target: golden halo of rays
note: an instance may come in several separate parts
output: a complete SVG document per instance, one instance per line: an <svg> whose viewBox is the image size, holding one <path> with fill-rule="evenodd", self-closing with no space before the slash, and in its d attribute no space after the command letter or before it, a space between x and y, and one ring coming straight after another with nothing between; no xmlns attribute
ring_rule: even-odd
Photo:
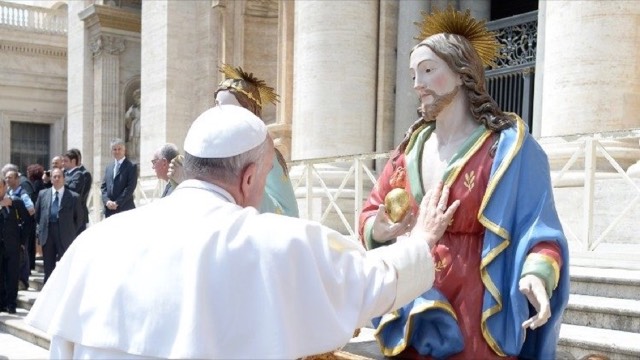
<svg viewBox="0 0 640 360"><path fill-rule="evenodd" d="M279 101L279 97L275 92L274 88L267 86L265 81L259 79L252 74L254 73L247 73L240 67L235 68L227 64L223 64L218 70L223 73L226 79L242 80L256 87L260 97L258 105L262 108L265 104L270 103L274 104Z"/></svg>
<svg viewBox="0 0 640 360"><path fill-rule="evenodd" d="M477 20L472 17L468 8L463 12L455 10L451 5L447 9L442 11L437 9L430 14L424 11L422 13L423 18L421 22L414 23L419 27L419 35L415 39L421 41L433 35L441 33L457 34L466 38L471 44L478 54L484 66L496 67L495 59L500 57L500 45L496 38L496 34L488 30L484 20Z"/></svg>

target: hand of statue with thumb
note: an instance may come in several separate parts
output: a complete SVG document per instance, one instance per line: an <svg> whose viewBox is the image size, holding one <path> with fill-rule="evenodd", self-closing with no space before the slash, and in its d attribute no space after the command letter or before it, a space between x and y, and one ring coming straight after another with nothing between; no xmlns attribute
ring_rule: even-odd
<svg viewBox="0 0 640 360"><path fill-rule="evenodd" d="M171 160L167 174L174 187L178 185L185 180L184 177L183 165L184 155L178 155L173 159Z"/></svg>
<svg viewBox="0 0 640 360"><path fill-rule="evenodd" d="M528 274L521 278L519 282L519 290L526 296L528 300L538 312L537 314L525 321L522 325L524 329L529 328L533 330L545 324L551 316L549 297L543 280L536 276L531 274Z"/></svg>

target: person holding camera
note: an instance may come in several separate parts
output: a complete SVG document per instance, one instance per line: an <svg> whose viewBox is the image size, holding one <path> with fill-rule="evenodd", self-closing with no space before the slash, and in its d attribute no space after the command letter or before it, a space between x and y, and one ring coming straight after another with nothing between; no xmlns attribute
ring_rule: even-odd
<svg viewBox="0 0 640 360"><path fill-rule="evenodd" d="M63 160L62 156L58 155L57 155L52 158L51 163L51 168L48 170L44 171L44 174L42 178L45 188L51 188L52 185L51 180L51 170L57 168L63 169Z"/></svg>

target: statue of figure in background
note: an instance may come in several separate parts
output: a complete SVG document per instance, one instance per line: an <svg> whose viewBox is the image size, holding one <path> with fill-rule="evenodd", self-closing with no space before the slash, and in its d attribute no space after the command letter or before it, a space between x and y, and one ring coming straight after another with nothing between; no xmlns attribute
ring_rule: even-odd
<svg viewBox="0 0 640 360"><path fill-rule="evenodd" d="M126 139L127 157L133 162L139 162L140 143L140 97L140 89L138 89L133 92L133 97L134 103L130 106L125 115Z"/></svg>

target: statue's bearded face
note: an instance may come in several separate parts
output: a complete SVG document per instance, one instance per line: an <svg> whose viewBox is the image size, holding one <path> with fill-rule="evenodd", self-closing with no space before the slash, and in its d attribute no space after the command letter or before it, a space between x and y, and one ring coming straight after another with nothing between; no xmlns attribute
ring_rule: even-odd
<svg viewBox="0 0 640 360"><path fill-rule="evenodd" d="M413 51L410 58L410 71L414 81L414 88L421 101L422 109L425 115L426 120L430 121L435 120L436 116L444 109L449 106L455 97L462 82L460 76L453 72L444 60L440 58L428 47L419 45Z"/></svg>

